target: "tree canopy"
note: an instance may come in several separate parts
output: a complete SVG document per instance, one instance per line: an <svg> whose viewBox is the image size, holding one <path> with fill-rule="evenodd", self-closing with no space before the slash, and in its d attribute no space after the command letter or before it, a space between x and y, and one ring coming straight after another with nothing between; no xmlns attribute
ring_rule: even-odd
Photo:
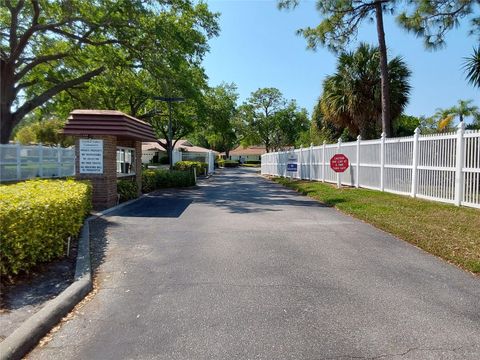
<svg viewBox="0 0 480 360"><path fill-rule="evenodd" d="M323 86L323 91L320 101L320 106L324 121L332 123L338 128L347 127L352 135L356 136L360 134L363 138L375 138L379 136L382 128L381 123L381 86L379 64L379 55L376 48L362 42L356 51L340 53L337 65L336 73L325 78ZM391 104L391 114L395 118L401 114L408 102L410 87L409 81L410 71L404 62L400 57L395 57L388 64L390 76L389 81Z"/></svg>
<svg viewBox="0 0 480 360"><path fill-rule="evenodd" d="M287 101L279 90L275 88L261 88L251 93L251 95L243 105L239 109L239 115L243 123L244 138L242 142L246 145L256 145L263 144L266 148L267 152L280 150L286 147L293 146L301 133L309 129L310 124L308 118L308 112L304 109L300 109L294 100Z"/></svg>
<svg viewBox="0 0 480 360"><path fill-rule="evenodd" d="M145 105L147 95L141 89L146 76L150 83L158 84L154 91L161 89L170 93L181 91L194 93L200 91L187 86L186 77L196 72L196 78L206 79L200 64L208 46L208 39L218 33L217 15L210 12L206 4L185 0L132 1L128 0L73 1L3 0L0 9L0 27L1 135L1 143L8 142L13 129L29 113L38 107L49 106L56 95L62 93L64 100L76 104L88 102L99 103L100 108L111 107L113 101L116 107L134 112ZM87 82L102 74L106 76L92 85L86 86Z"/></svg>

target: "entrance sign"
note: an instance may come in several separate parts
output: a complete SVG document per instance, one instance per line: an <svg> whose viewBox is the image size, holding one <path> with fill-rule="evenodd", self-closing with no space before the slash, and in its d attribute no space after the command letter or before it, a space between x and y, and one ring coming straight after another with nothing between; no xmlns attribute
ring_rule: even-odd
<svg viewBox="0 0 480 360"><path fill-rule="evenodd" d="M333 171L342 173L343 172L349 167L349 161L347 157L343 154L335 154L330 160L330 166Z"/></svg>
<svg viewBox="0 0 480 360"><path fill-rule="evenodd" d="M287 171L292 172L296 172L297 170L297 164L295 163L288 163L287 166Z"/></svg>
<svg viewBox="0 0 480 360"><path fill-rule="evenodd" d="M287 172L297 172L297 156L294 154L290 154L288 158L287 167Z"/></svg>
<svg viewBox="0 0 480 360"><path fill-rule="evenodd" d="M80 174L103 174L103 140L99 139L80 139L79 150L79 160Z"/></svg>

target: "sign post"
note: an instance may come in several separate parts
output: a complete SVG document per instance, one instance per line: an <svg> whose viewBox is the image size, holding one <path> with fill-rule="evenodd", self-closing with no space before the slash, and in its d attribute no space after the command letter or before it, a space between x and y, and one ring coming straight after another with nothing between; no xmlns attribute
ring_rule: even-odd
<svg viewBox="0 0 480 360"><path fill-rule="evenodd" d="M343 154L335 154L330 160L330 165L331 169L337 173L343 173L349 166L349 161L347 157ZM337 186L339 189L341 185L337 184Z"/></svg>

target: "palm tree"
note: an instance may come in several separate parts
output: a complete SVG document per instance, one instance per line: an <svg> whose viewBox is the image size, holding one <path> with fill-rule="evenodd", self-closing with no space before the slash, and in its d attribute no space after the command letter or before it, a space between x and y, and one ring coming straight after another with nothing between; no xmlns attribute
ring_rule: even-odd
<svg viewBox="0 0 480 360"><path fill-rule="evenodd" d="M479 108L475 105L471 105L473 101L473 100L469 99L471 100L460 100L458 101L458 105L451 108L450 110L455 116L459 116L459 121L462 122L464 121L464 117L468 117L472 116L473 117L477 116L479 112Z"/></svg>
<svg viewBox="0 0 480 360"><path fill-rule="evenodd" d="M473 54L469 57L464 58L465 61L463 65L463 68L467 74L467 81L475 87L480 87L480 47L473 49Z"/></svg>
<svg viewBox="0 0 480 360"><path fill-rule="evenodd" d="M323 83L324 88L320 103L322 112L326 121L333 123L338 127L347 127L352 135L360 134L364 138L378 137L382 129L382 92L380 66L380 56L377 48L362 42L355 52L345 52L339 55L336 73L326 78ZM396 57L388 63L390 95L390 111L393 119L400 115L407 104L410 91L409 78L411 73L404 62L400 57Z"/></svg>

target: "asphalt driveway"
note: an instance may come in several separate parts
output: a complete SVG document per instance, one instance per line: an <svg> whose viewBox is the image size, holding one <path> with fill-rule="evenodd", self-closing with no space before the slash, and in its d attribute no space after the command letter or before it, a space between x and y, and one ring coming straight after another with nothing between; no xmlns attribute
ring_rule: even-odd
<svg viewBox="0 0 480 360"><path fill-rule="evenodd" d="M143 199L93 223L94 260L98 278L99 291L72 320L65 323L48 344L33 351L28 358L35 359L351 359L356 358L407 359L480 359L480 280L473 276L381 231L262 178L250 170L231 169L208 180L195 189L167 191Z"/></svg>

